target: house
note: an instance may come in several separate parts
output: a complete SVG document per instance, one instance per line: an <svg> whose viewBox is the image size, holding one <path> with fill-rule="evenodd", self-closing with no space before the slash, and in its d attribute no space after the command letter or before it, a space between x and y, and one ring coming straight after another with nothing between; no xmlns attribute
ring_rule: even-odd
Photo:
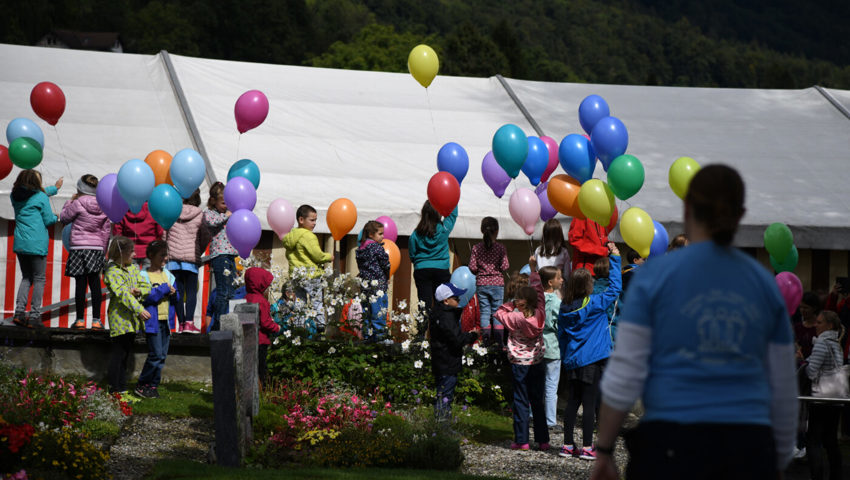
<svg viewBox="0 0 850 480"><path fill-rule="evenodd" d="M58 29L51 31L35 44L42 47L100 51L118 53L123 53L123 47L117 32L81 32L69 30Z"/></svg>

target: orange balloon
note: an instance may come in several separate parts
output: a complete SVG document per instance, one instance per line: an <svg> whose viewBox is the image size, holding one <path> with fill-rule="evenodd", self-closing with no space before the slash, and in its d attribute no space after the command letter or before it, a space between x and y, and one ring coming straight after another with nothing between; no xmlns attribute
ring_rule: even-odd
<svg viewBox="0 0 850 480"><path fill-rule="evenodd" d="M547 190L547 194L551 205L559 212L565 215L580 219L586 219L585 215L581 211L578 201L578 195L582 185L575 179L565 174L559 174L550 178Z"/></svg>
<svg viewBox="0 0 850 480"><path fill-rule="evenodd" d="M392 241L384 238L383 243L383 248L387 253L389 257L390 267L390 276L394 275L398 268L399 268L401 257L400 251L396 244Z"/></svg>
<svg viewBox="0 0 850 480"><path fill-rule="evenodd" d="M357 213L356 208L352 201L346 198L340 198L332 202L328 209L327 218L327 223L334 239L337 241L341 240L354 226L357 220Z"/></svg>
<svg viewBox="0 0 850 480"><path fill-rule="evenodd" d="M155 185L166 184L172 185L170 174L170 165L173 157L168 153L162 150L156 150L149 153L145 159L145 163L153 170L155 177Z"/></svg>

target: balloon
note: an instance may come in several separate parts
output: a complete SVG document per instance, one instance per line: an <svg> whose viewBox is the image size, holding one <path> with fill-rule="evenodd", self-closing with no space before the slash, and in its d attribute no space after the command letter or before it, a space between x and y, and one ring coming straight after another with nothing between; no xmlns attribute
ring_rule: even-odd
<svg viewBox="0 0 850 480"><path fill-rule="evenodd" d="M501 198L504 194L505 190L510 183L511 179L504 170L497 162L491 151L486 154L482 162L482 176L487 184L498 198Z"/></svg>
<svg viewBox="0 0 850 480"><path fill-rule="evenodd" d="M64 93L56 84L49 82L41 82L34 86L31 92L30 98L30 102L34 112L41 118L51 125L55 126L63 114L66 106L66 99Z"/></svg>
<svg viewBox="0 0 850 480"><path fill-rule="evenodd" d="M31 120L24 118L16 118L10 122L6 130L6 136L11 148L11 144L15 139L24 137L35 140L43 151L44 145L44 135L41 129Z"/></svg>
<svg viewBox="0 0 850 480"><path fill-rule="evenodd" d="M630 198L638 192L643 185L645 178L645 171L640 161L635 157L631 155L621 155L613 160L610 165L607 172L607 177L608 183L613 193L622 200Z"/></svg>
<svg viewBox="0 0 850 480"><path fill-rule="evenodd" d="M170 168L172 157L170 154L162 150L156 150L149 153L145 159L145 163L148 164L154 173L156 185L168 184L172 184L170 176Z"/></svg>
<svg viewBox="0 0 850 480"><path fill-rule="evenodd" d="M71 234L73 223L69 223L63 227L62 234L62 243L65 250L70 252L71 244Z"/></svg>
<svg viewBox="0 0 850 480"><path fill-rule="evenodd" d="M9 144L8 152L11 162L23 169L30 169L39 165L43 158L43 153L41 145L34 139L26 137L18 137Z"/></svg>
<svg viewBox="0 0 850 480"><path fill-rule="evenodd" d="M444 217L450 215L457 205L460 197L460 187L455 177L446 172L437 172L429 181L427 188L427 196L432 206Z"/></svg>
<svg viewBox="0 0 850 480"><path fill-rule="evenodd" d="M595 95L588 95L581 103L578 110L579 117L579 121L584 131L590 135L595 125L603 118L610 116L610 110L608 104L601 96Z"/></svg>
<svg viewBox="0 0 850 480"><path fill-rule="evenodd" d="M428 88L436 76L439 70L439 60L435 51L429 45L420 44L413 48L410 53L408 59L408 68L410 73L423 87Z"/></svg>
<svg viewBox="0 0 850 480"><path fill-rule="evenodd" d="M117 176L117 188L133 213L138 213L142 210L143 205L149 198L155 186L155 179L154 174L150 167L144 162L138 159L133 159L124 163L120 169Z"/></svg>
<svg viewBox="0 0 850 480"><path fill-rule="evenodd" d="M632 207L625 211L620 220L620 232L626 244L638 252L641 257L645 258L649 258L655 228L652 218L643 210L636 207Z"/></svg>
<svg viewBox="0 0 850 480"><path fill-rule="evenodd" d="M0 180L4 179L12 170L13 164L9 155L9 151L7 147L0 145Z"/></svg>
<svg viewBox="0 0 850 480"><path fill-rule="evenodd" d="M770 256L770 262L775 272L779 273L784 272L792 272L795 270L799 260L799 253L796 246L792 246L791 251L784 262L779 262L772 256Z"/></svg>
<svg viewBox="0 0 850 480"><path fill-rule="evenodd" d="M528 177L532 185L539 185L541 176L548 166L549 158L549 151L544 141L536 136L528 136L528 151L526 159L521 168L522 172Z"/></svg>
<svg viewBox="0 0 850 480"><path fill-rule="evenodd" d="M784 263L790 253L793 246L793 235L787 225L778 222L769 225L764 234L764 245L770 255L780 263Z"/></svg>
<svg viewBox="0 0 850 480"><path fill-rule="evenodd" d="M590 142L583 136L576 134L569 134L561 142L559 148L559 157L562 168L572 177L583 183L591 178L595 167L596 159L596 154Z"/></svg>
<svg viewBox="0 0 850 480"><path fill-rule="evenodd" d="M384 240L389 240L393 242L396 242L398 235L397 227L394 221L388 216L380 216L375 220L384 226Z"/></svg>
<svg viewBox="0 0 850 480"><path fill-rule="evenodd" d="M457 180L460 185L468 172L469 165L469 161L467 153L461 145L453 142L448 142L438 151L437 162L438 171L447 172L453 175Z"/></svg>
<svg viewBox="0 0 850 480"><path fill-rule="evenodd" d="M537 220L540 216L541 210L540 202L536 194L529 189L525 188L519 188L511 196L509 203L509 211L514 221L524 230L527 235L533 235Z"/></svg>
<svg viewBox="0 0 850 480"><path fill-rule="evenodd" d="M563 174L552 176L548 183L547 192L548 199L554 209L563 214L575 218L586 219L580 208L578 201L578 196L582 187L579 182L570 176Z"/></svg>
<svg viewBox="0 0 850 480"><path fill-rule="evenodd" d="M612 161L617 157L625 153L628 145L628 133L624 124L618 118L609 116L601 119L595 125L591 134L591 142L603 168L607 171Z"/></svg>
<svg viewBox="0 0 850 480"><path fill-rule="evenodd" d="M352 201L346 198L340 198L333 201L328 209L326 220L332 235L335 240L339 241L353 228L357 220L357 211L355 206Z"/></svg>
<svg viewBox="0 0 850 480"><path fill-rule="evenodd" d="M536 187L535 192L539 201L541 209L540 214L540 219L544 221L544 222L554 217L558 213L551 204L548 197L548 182L542 182Z"/></svg>
<svg viewBox="0 0 850 480"><path fill-rule="evenodd" d="M203 157L199 153L194 150L188 148L179 151L173 158L170 167L170 176L174 186L182 198L189 198L199 186L203 183L206 173L206 168Z"/></svg>
<svg viewBox="0 0 850 480"><path fill-rule="evenodd" d="M689 157L679 157L671 166L668 173L668 181L672 190L679 198L684 200L686 194L691 180L696 173L701 167L695 160Z"/></svg>
<svg viewBox="0 0 850 480"><path fill-rule="evenodd" d="M293 227L296 221L295 214L296 211L290 203L282 198L279 198L272 201L267 211L267 221L275 233L282 239Z"/></svg>
<svg viewBox="0 0 850 480"><path fill-rule="evenodd" d="M548 152L548 161L547 166L541 177L541 182L546 182L559 164L558 151L558 142L553 138L546 136L541 136L540 138L546 145Z"/></svg>
<svg viewBox="0 0 850 480"><path fill-rule="evenodd" d="M255 189L259 189L260 179L260 173L259 168L256 163L249 159L241 159L234 163L229 170L227 178L229 182L234 177L243 177L249 180L253 185Z"/></svg>
<svg viewBox="0 0 850 480"><path fill-rule="evenodd" d="M525 134L520 127L512 124L506 124L499 128L494 135L492 142L492 151L495 158L498 163L511 178L516 178L520 170L526 159L528 152L528 142Z"/></svg>
<svg viewBox="0 0 850 480"><path fill-rule="evenodd" d="M240 134L257 127L266 119L269 111L269 102L266 96L260 90L249 90L241 95L237 100L235 105L234 112L237 128Z"/></svg>
<svg viewBox="0 0 850 480"><path fill-rule="evenodd" d="M388 255L390 264L390 276L394 275L394 274L398 269L400 264L401 258L400 250L394 241L384 238L383 245L384 249Z"/></svg>
<svg viewBox="0 0 850 480"><path fill-rule="evenodd" d="M251 181L243 177L238 176L229 180L224 188L223 197L228 209L232 211L245 209L246 210L252 211L256 204L257 200L257 194Z"/></svg>
<svg viewBox="0 0 850 480"><path fill-rule="evenodd" d="M615 206L614 196L607 184L599 179L591 179L583 184L578 194L578 202L582 212L588 218L605 227L609 225Z"/></svg>
<svg viewBox="0 0 850 480"><path fill-rule="evenodd" d="M129 209L128 204L121 195L117 187L117 174L111 173L101 178L96 189L96 199L101 209L113 223L119 223Z"/></svg>
<svg viewBox="0 0 850 480"><path fill-rule="evenodd" d="M156 222L166 230L170 229L180 216L182 211L182 199L173 186L166 184L162 184L155 187L149 198L148 204L151 215Z"/></svg>
<svg viewBox="0 0 850 480"><path fill-rule="evenodd" d="M451 283L457 287L466 290L466 293L460 297L458 306L462 308L466 305L475 293L476 289L476 279L467 266L462 266L456 269L455 269L451 276Z"/></svg>
<svg viewBox="0 0 850 480"><path fill-rule="evenodd" d="M667 232L663 225L653 219L654 233L650 248L650 258L665 254L667 250L669 241L669 237Z"/></svg>
<svg viewBox="0 0 850 480"><path fill-rule="evenodd" d="M795 313L801 301L803 289L800 279L794 274L790 272L781 272L775 276L777 285L786 305L789 316Z"/></svg>
<svg viewBox="0 0 850 480"><path fill-rule="evenodd" d="M262 233L262 229L259 220L254 213L248 210L242 209L233 212L226 225L226 234L230 242L236 249L242 258L248 258L252 250L258 243Z"/></svg>

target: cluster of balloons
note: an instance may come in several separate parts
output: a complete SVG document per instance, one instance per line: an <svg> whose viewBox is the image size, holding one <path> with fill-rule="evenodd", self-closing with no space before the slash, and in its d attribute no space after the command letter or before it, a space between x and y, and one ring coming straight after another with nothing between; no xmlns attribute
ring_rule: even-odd
<svg viewBox="0 0 850 480"><path fill-rule="evenodd" d="M0 145L0 180L10 175L13 165L26 169L34 168L42 162L45 142L43 132L33 121L26 118L16 118L7 125L6 136L8 147ZM41 82L34 86L30 95L30 103L34 113L49 124L55 126L65 111L66 105L66 99L64 93L56 84L49 82Z"/></svg>
<svg viewBox="0 0 850 480"><path fill-rule="evenodd" d="M429 45L420 44L413 48L410 53L408 59L408 68L410 73L417 82L427 89L435 78L439 70L439 60L435 51Z"/></svg>
<svg viewBox="0 0 850 480"><path fill-rule="evenodd" d="M794 242L793 235L788 226L782 223L773 223L766 228L764 235L764 245L770 256L770 262L775 272L779 273L786 272L792 272L795 270L799 260L799 254Z"/></svg>
<svg viewBox="0 0 850 480"><path fill-rule="evenodd" d="M228 209L232 214L226 225L226 232L228 239L242 258L248 258L260 239L262 233L262 229L259 219L253 212L257 199L256 189L260 183L260 176L259 167L252 161L248 159L243 159L234 163L228 171L228 180L224 189L223 196Z"/></svg>

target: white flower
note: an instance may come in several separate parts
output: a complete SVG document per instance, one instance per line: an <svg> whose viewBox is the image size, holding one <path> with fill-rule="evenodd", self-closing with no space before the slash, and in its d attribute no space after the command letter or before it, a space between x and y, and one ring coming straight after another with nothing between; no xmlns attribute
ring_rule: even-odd
<svg viewBox="0 0 850 480"><path fill-rule="evenodd" d="M375 287L378 286L378 280L374 279L370 281L371 285L371 286Z"/></svg>
<svg viewBox="0 0 850 480"><path fill-rule="evenodd" d="M372 357L373 359L377 359L378 357L378 355L377 354L373 354Z"/></svg>
<svg viewBox="0 0 850 480"><path fill-rule="evenodd" d="M466 364L469 366L472 366L474 362L472 361L474 360L473 357L469 356L471 357L465 357L467 362Z"/></svg>
<svg viewBox="0 0 850 480"><path fill-rule="evenodd" d="M274 345L278 345L280 341L280 339L278 338L276 338L273 343Z"/></svg>
<svg viewBox="0 0 850 480"><path fill-rule="evenodd" d="M384 291L382 290L378 290L376 293L377 297L382 297L384 295Z"/></svg>
<svg viewBox="0 0 850 480"><path fill-rule="evenodd" d="M409 347L411 342L408 338L408 340L406 340L401 344L402 352L406 353L409 351ZM402 331L404 331L404 327L402 327Z"/></svg>
<svg viewBox="0 0 850 480"><path fill-rule="evenodd" d="M289 330L286 330L283 334L286 338L290 338L292 334L293 333Z"/></svg>
<svg viewBox="0 0 850 480"><path fill-rule="evenodd" d="M292 344L298 346L301 344L301 340L300 337L296 337L292 340Z"/></svg>
<svg viewBox="0 0 850 480"><path fill-rule="evenodd" d="M400 327L400 331L403 332L407 332L408 330L408 329L407 325L403 324Z"/></svg>
<svg viewBox="0 0 850 480"><path fill-rule="evenodd" d="M225 269L224 268L223 273L226 276L230 276L231 274L231 270L229 269Z"/></svg>
<svg viewBox="0 0 850 480"><path fill-rule="evenodd" d="M423 350L427 350L429 346L429 342L426 340L424 340L421 344L421 349Z"/></svg>
<svg viewBox="0 0 850 480"><path fill-rule="evenodd" d="M423 356L425 359L429 359L430 358L430 354L426 351Z"/></svg>
<svg viewBox="0 0 850 480"><path fill-rule="evenodd" d="M480 356L485 356L487 353L487 349L478 344L474 345L473 346L473 350Z"/></svg>
<svg viewBox="0 0 850 480"><path fill-rule="evenodd" d="M330 347L328 351L328 354L333 354L337 351L336 350L334 347Z"/></svg>
<svg viewBox="0 0 850 480"><path fill-rule="evenodd" d="M327 310L327 313L329 316L334 314L335 311L334 307L330 306L328 306L326 310Z"/></svg>
<svg viewBox="0 0 850 480"><path fill-rule="evenodd" d="M461 363L462 365L466 365L467 358L464 356L463 358L462 356Z"/></svg>
<svg viewBox="0 0 850 480"><path fill-rule="evenodd" d="M398 302L398 307L400 310L404 310L408 307L407 300L402 300Z"/></svg>
<svg viewBox="0 0 850 480"><path fill-rule="evenodd" d="M414 362L414 367L418 369L422 368L423 364L424 363L420 360L418 360Z"/></svg>

